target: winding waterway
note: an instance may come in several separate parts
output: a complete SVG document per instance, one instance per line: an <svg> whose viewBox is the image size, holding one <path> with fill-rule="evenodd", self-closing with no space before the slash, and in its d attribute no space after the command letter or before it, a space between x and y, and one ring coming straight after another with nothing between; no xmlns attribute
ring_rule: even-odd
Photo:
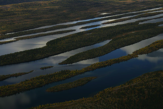
<svg viewBox="0 0 163 109"><path fill-rule="evenodd" d="M92 71L61 81L50 84L43 87L38 88L10 96L6 97L0 97L0 108L5 109L24 109L44 104L57 102L61 102L69 100L79 99L79 98L92 96L98 92L106 88L114 86L119 85L140 75L152 71L163 70L163 49L147 54L141 55L139 57L107 67L102 68ZM105 61L111 59L116 58L130 54L134 51L144 47L158 40L163 39L163 34L161 34L145 40L144 40L134 44L123 47L105 55L92 59L81 61L74 64L68 65L57 65L62 61L75 54L95 48L102 46L110 42L109 40L89 46L70 51L60 54L39 60L25 63L4 66L0 66L0 75L13 74L11 73L26 72L31 70L35 70L32 73L15 78L10 78L6 80L0 82L0 86L5 85L18 83L25 80L41 75L43 75L66 69L73 70L77 69L81 69L94 63L99 62ZM2 45L0 45L0 55L2 55L30 49L37 48L45 46L48 41L59 38L69 35L98 28L125 24L143 20L148 20L144 23L153 23L162 21L161 18L158 20L154 18L163 17L163 14L159 14L152 16L139 18L135 19L131 19L137 15L130 16L126 16L121 18L104 20L96 22L85 24L75 26L57 30L51 31L47 31L46 33L63 30L75 29L75 31L67 33L47 36L43 37L36 38L23 40ZM71 82L80 78L87 77L91 76L97 76L97 79L93 80L87 84L79 87L64 91L51 93L46 91L47 88L60 84L64 83ZM84 22L103 18L105 17L98 17L96 18L78 21L64 23L56 25L72 24L80 22ZM102 23L119 19L123 19L126 18L132 18L125 21L114 23L102 25ZM136 13L150 11L155 11L162 8L156 8L154 9L146 10L134 12L129 13ZM45 70L40 70L41 67L47 66L51 66L51 65L55 67ZM100 26L84 29L80 29L83 27L92 25L100 25ZM36 28L34 29L39 29L52 27L57 25L44 26L44 27ZM36 33L37 34L42 34L46 32ZM6 40L14 40L13 38ZM28 36L27 34L23 36ZM155 22L152 21L155 20Z"/></svg>

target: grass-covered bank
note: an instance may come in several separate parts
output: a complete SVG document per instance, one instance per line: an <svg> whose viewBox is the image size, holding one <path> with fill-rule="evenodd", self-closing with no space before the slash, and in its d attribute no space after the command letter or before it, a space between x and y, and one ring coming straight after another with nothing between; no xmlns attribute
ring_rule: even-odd
<svg viewBox="0 0 163 109"><path fill-rule="evenodd" d="M96 94L95 96L87 98L83 98L76 100L69 101L58 103L51 104L41 105L40 106L31 108L32 109L155 109L155 108L159 109L163 108L163 103L162 105L163 99L163 92L162 94L163 86L163 71L155 71L157 72L152 72L144 74L121 85L115 87L111 87L103 90Z"/></svg>
<svg viewBox="0 0 163 109"><path fill-rule="evenodd" d="M52 66L45 66L47 67L42 67L39 69L43 70L48 69L54 67Z"/></svg>
<svg viewBox="0 0 163 109"><path fill-rule="evenodd" d="M40 37L44 36L53 35L61 34L75 31L76 30L66 30L64 31L60 31L48 33L41 34L28 36L23 37L19 37L15 38L15 40L8 41L0 42L0 45L5 44L12 42L14 42L20 40L28 39Z"/></svg>
<svg viewBox="0 0 163 109"><path fill-rule="evenodd" d="M124 15L120 15L116 16L113 15L112 17L106 18L97 19L83 22L79 22L74 24L64 25L58 25L47 28L38 29L34 30L22 31L17 32L13 34L1 34L0 40L1 39L2 39L14 37L23 35L35 33L48 31L53 30L61 29L70 27L78 25L87 24L88 23L97 22L103 20L114 19L122 17L125 17L126 16L125 12ZM136 15L138 14L132 13L129 14L127 14L127 16ZM118 22L116 19L115 23L117 21ZM142 13L144 12L139 12ZM81 28L84 29L86 28ZM153 15L152 13L151 15Z"/></svg>
<svg viewBox="0 0 163 109"><path fill-rule="evenodd" d="M49 25L54 24L66 22L78 20L91 18L99 16L99 14L104 12L113 13L120 12L118 13L126 12L130 12L132 11L146 9L161 6L159 5L163 3L160 1L153 1L139 2L135 1L129 2L122 2L111 0L50 0L46 1L42 1L23 3L7 5L1 5L0 8L0 20L1 18L0 27L0 34L4 34L6 33L20 31L38 27L41 26Z"/></svg>
<svg viewBox="0 0 163 109"><path fill-rule="evenodd" d="M75 81L63 84L62 84L52 87L49 88L45 91L50 92L55 92L62 91L74 88L80 86L84 85L94 79L98 77L85 77L80 79L79 79Z"/></svg>
<svg viewBox="0 0 163 109"><path fill-rule="evenodd" d="M125 61L130 60L130 59L138 57L138 55L143 54L149 53L153 51L155 51L161 48L163 48L163 40L159 40L161 41L157 41L148 46L136 51L132 54L118 58L96 63L89 66L80 70L75 70L69 71L71 70L66 70L58 72L51 74L44 75L27 80L16 84L8 85L4 86L0 86L0 95L1 97L6 96L12 95L17 93L32 89L39 87L41 87L50 83L59 81L64 80L68 78L70 78L77 75L90 71L100 68L108 66Z"/></svg>
<svg viewBox="0 0 163 109"><path fill-rule="evenodd" d="M34 30L22 31L17 32L13 34L1 34L0 40L1 39L10 38L23 35L35 33L44 32L48 31L53 30L61 29L71 27L78 25L87 24L88 23L97 22L103 20L112 19L116 19L117 18L126 16L127 15L123 15L115 16L113 15L112 17L106 18L97 19L83 22L79 22L74 24L62 25L58 25L47 28L38 29ZM130 13L132 14L126 14L129 15L137 15L134 13Z"/></svg>
<svg viewBox="0 0 163 109"><path fill-rule="evenodd" d="M163 32L163 28L154 27L154 28L149 29L149 28L147 29L143 28L142 30L138 30L137 32L137 30L127 33L124 32L123 35L119 35L119 36L114 38L107 44L103 46L96 48L83 52L76 54L68 58L64 61L59 64L69 64L74 63L79 61L93 58L101 56L113 51L117 49L125 46L130 45L132 44L148 38L153 37Z"/></svg>
<svg viewBox="0 0 163 109"><path fill-rule="evenodd" d="M28 74L33 72L33 70L29 72L27 72L17 73L5 75L0 75L0 81L2 81L9 78L14 77L22 76L23 75Z"/></svg>
<svg viewBox="0 0 163 109"><path fill-rule="evenodd" d="M124 46L128 44L132 44L147 38L154 37L154 36L159 34L162 33L163 28L157 26L162 23L150 24L146 24L138 25L138 22L134 23L132 23L121 25L119 25L112 27L101 28L84 32L79 33L56 39L48 42L45 47L34 49L18 52L1 56L0 57L0 65L6 65L19 63L32 61L44 58L50 56L62 53L68 51L72 50L86 46L92 45L106 40L113 39L109 44L114 41L115 42L114 46L112 46L106 49L108 54L108 50L110 49L113 50L116 48ZM120 37L116 38L114 37L121 36L122 36L122 34L133 32L134 31L139 31L141 32L130 34L129 35L124 37L124 39ZM119 44L118 41L122 41L124 40L128 41L128 40L132 39L132 41L127 42L127 44L124 42L123 41L121 45L117 45ZM76 61L76 59L80 59L82 57L86 58L85 57L83 54L81 57L77 58L73 58L73 61ZM101 53L96 51L94 55L91 56L93 56L97 55L98 57L97 53ZM106 50L105 52L101 52L104 54L106 54ZM135 34L136 38L133 37L134 34ZM141 35L145 36L143 37L139 36ZM129 37L132 36L131 38ZM149 33L148 31L149 29Z"/></svg>

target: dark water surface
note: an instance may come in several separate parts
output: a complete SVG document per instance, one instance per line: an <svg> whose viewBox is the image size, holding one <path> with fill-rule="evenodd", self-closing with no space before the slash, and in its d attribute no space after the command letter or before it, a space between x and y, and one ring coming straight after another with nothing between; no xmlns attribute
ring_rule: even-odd
<svg viewBox="0 0 163 109"><path fill-rule="evenodd" d="M163 48L154 52L148 54L142 55L136 58L110 66L94 70L94 71L87 72L65 80L46 85L46 86L27 91L21 93L6 97L0 97L0 109L24 109L44 104L51 103L60 102L77 99L84 97L89 97L94 95L100 91L106 88L119 85L124 83L128 81L145 73L159 70L163 70ZM116 58L130 54L134 51L151 44L156 41L163 39L163 34L161 34L156 36L139 42L134 44L123 47L105 55L99 57L78 62L74 64L68 65L57 65L62 61L75 54L88 50L102 46L110 42L110 40L105 41L100 43L85 47L74 50L57 55L46 58L40 60L24 63L5 66L0 66L0 75L13 74L11 73L26 72L31 70L35 70L32 73L15 78L10 78L6 80L0 82L0 86L5 85L18 83L25 80L41 75L43 75L66 69L73 70L77 69L81 69L90 65L97 62L100 62L115 58ZM50 40L58 38L63 37L70 34L74 34L78 32L91 30L92 29L104 27L117 25L129 23L141 20L149 20L144 22L152 23L159 22L163 20L157 19L157 21L150 20L149 19L157 18L158 17L163 16L163 14L159 14L159 15L129 20L121 22L104 25L101 24L110 20L100 21L82 25L74 26L67 29L75 29L75 32L66 33L57 35L52 35L44 37L37 38L19 41L7 44L0 45L0 55L2 55L34 48L45 46L46 42ZM60 84L74 81L81 78L85 77L89 77L92 76L96 76L98 77L85 85L79 87L64 91L51 93L46 91L47 88ZM95 25L100 23L100 26L92 28L84 29L80 29L81 27ZM87 21L93 20L100 19L100 16L99 18L70 22L66 23L68 24ZM40 67L51 66L51 65L55 67L45 70L40 70ZM46 27L35 28L38 29L51 27L49 26L44 26ZM154 12L155 10L149 10ZM128 16L129 18L134 16ZM137 12L131 12L134 13L139 13ZM54 24L50 26L55 26ZM114 20L116 19L111 19Z"/></svg>
<svg viewBox="0 0 163 109"><path fill-rule="evenodd" d="M68 79L63 81L53 83L40 88L35 89L18 94L14 95L8 97L0 98L0 105L2 109L13 109L21 109L28 108L33 106L37 106L37 105L50 103L67 101L68 100L78 99L79 98L92 96L98 92L106 88L119 85L128 81L145 73L153 71L162 70L163 70L163 58L162 54L160 57L160 52L163 53L163 50L159 50L157 51L147 55L142 55L137 58L129 60L130 61L123 62L107 67L102 68L79 75ZM56 85L73 81L83 77L89 77L91 76L97 76L98 78L94 80L83 86L64 91L51 93L44 91L48 88L52 86ZM99 61L103 61L103 58L99 58ZM124 55L124 51L120 51L123 53ZM143 58L145 57L150 57L148 58Z"/></svg>

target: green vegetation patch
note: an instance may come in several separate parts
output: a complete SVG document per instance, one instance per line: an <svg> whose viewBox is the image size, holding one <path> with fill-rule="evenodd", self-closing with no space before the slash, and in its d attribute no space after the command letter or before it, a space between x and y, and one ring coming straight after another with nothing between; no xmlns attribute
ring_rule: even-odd
<svg viewBox="0 0 163 109"><path fill-rule="evenodd" d="M78 20L92 18L99 16L99 14L105 12L111 13L120 12L118 13L126 12L130 12L132 11L145 9L149 8L158 7L158 4L162 4L162 2L151 1L141 2L125 2L102 0L47 0L49 1L44 1L32 2L15 4L7 5L1 5L0 8L0 34L3 34L11 32L15 32L25 30L42 26L60 23ZM76 5L71 5L74 4Z"/></svg>
<svg viewBox="0 0 163 109"><path fill-rule="evenodd" d="M94 49L91 49L96 51L94 52L93 50L93 55L88 55L88 57L91 56L96 57L102 54L103 55L109 52L107 51L109 50L113 50L115 49L126 45L135 43L144 39L149 38L161 33L163 28L157 26L161 23L151 24L146 24L138 25L138 22L134 23L128 23L130 24L119 25L112 27L101 28L84 32L79 33L56 39L48 42L45 47L28 50L14 53L8 54L1 56L0 57L0 65L6 65L32 61L44 58L50 56L55 55L72 50L86 46L92 45L100 42L114 38L110 43L102 47L104 47L106 51L102 52ZM134 35L134 33L131 35L127 35L130 37L128 39L127 36L123 38L116 38L114 37L120 36L125 33L127 33L140 30L146 30L144 29L149 29L149 33L147 30L144 32L138 32L140 33ZM83 55L80 55L79 58L73 58L71 61L75 62L82 59L83 60L84 58L87 59L87 56ZM112 44L112 46L106 46L109 45ZM145 37L140 37L143 35ZM111 42L116 42L115 44ZM131 39L132 41L128 41ZM126 43L124 42L122 41L126 41ZM133 35L135 36L133 37L132 35ZM118 42L119 40L120 42L120 43ZM135 37L136 35L136 39Z"/></svg>
<svg viewBox="0 0 163 109"><path fill-rule="evenodd" d="M33 72L33 70L29 72L27 72L17 73L5 75L0 75L0 81L2 81L9 78L14 77L22 76L23 75L28 74Z"/></svg>
<svg viewBox="0 0 163 109"><path fill-rule="evenodd" d="M40 37L44 36L53 35L66 33L76 31L74 30L66 30L64 31L60 31L48 33L41 34L29 36L22 37L14 38L16 39L12 41L8 41L0 42L0 46L2 44L4 44L17 41L19 40L28 39Z"/></svg>
<svg viewBox="0 0 163 109"><path fill-rule="evenodd" d="M102 18L100 19L87 21L83 22L79 22L74 24L64 25L60 25L47 28L41 29L32 30L26 31L20 31L13 34L2 34L0 38L1 39L9 38L23 35L35 33L48 31L53 30L66 28L78 25L87 24L88 23L97 22L102 20L115 19L117 18L126 16L126 15L125 13L125 15L114 16L112 17ZM130 13L132 14L127 14L127 15L135 15L134 13Z"/></svg>
<svg viewBox="0 0 163 109"><path fill-rule="evenodd" d="M128 33L125 33L125 32L121 35L117 36L117 37L112 39L109 43L103 46L96 48L83 52L76 54L68 58L64 61L59 64L69 64L74 63L79 61L93 58L101 56L106 54L112 51L125 46L135 43L148 38L153 37L161 33L162 33L163 29L163 28L159 28L158 26L154 27L153 27L149 25L148 26L144 28L140 28L143 30L135 29L136 30Z"/></svg>
<svg viewBox="0 0 163 109"><path fill-rule="evenodd" d="M8 85L4 86L0 86L0 95L1 97L6 96L12 95L17 93L32 89L39 87L41 87L47 84L58 81L64 80L71 77L81 74L85 72L91 71L96 69L108 66L125 61L130 60L130 59L138 57L139 54L144 54L149 53L153 51L157 50L161 48L163 48L163 40L161 40L154 43L153 43L149 46L143 48L134 52L133 54L129 54L129 55L118 58L96 63L89 66L80 70L75 70L69 71L71 70L65 70L51 74L44 75L27 80L16 84Z"/></svg>
<svg viewBox="0 0 163 109"><path fill-rule="evenodd" d="M49 92L56 92L70 89L80 86L84 85L94 79L98 77L84 77L86 78L82 78L78 80L71 82L63 84L58 85L47 89L46 91Z"/></svg>
<svg viewBox="0 0 163 109"><path fill-rule="evenodd" d="M39 69L43 70L48 69L54 67L52 66L45 66L47 67L42 67Z"/></svg>
<svg viewBox="0 0 163 109"><path fill-rule="evenodd" d="M133 19L144 17L148 17L160 14L162 14L162 12L157 12L153 13L139 13L141 14L134 17L129 18L125 18L116 20L103 23L103 24L107 24L120 22L128 20ZM126 16L125 14L124 18ZM159 16L158 18L160 18ZM131 13L131 15L132 15L132 14ZM133 15L134 15L134 14L133 13ZM149 20L149 19L148 18L148 20Z"/></svg>
<svg viewBox="0 0 163 109"><path fill-rule="evenodd" d="M58 103L51 104L41 105L37 107L31 108L32 109L78 109L153 109L157 108L159 109L163 108L162 101L163 103L163 92L162 94L163 86L163 71L155 71L157 72L152 72L144 74L121 85L115 87L111 87L103 90L96 94L95 96L87 98L83 98L76 100L69 101Z"/></svg>

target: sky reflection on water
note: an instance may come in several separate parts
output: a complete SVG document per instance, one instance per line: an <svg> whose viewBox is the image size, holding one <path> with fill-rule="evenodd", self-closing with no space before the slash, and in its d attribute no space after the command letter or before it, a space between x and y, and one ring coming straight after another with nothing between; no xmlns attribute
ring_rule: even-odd
<svg viewBox="0 0 163 109"><path fill-rule="evenodd" d="M0 108L5 109L24 109L43 104L66 101L74 99L79 99L79 98L92 96L98 92L106 88L114 86L119 85L125 82L141 75L148 72L159 70L163 70L163 48L154 52L147 54L141 55L137 58L131 59L131 60L115 64L111 66L106 67L94 70L94 71L87 72L65 80L53 83L42 87L27 91L21 93L6 97L0 97ZM0 67L0 71L1 71L0 75L7 74L22 72L26 72L34 69L34 72L26 75L15 78L11 78L4 81L0 82L0 86L3 85L12 84L20 82L30 78L35 77L39 75L43 75L66 69L74 70L75 69L81 69L94 63L99 62L105 61L111 59L116 58L130 54L134 51L146 46L158 40L163 39L163 33L152 38L147 39L131 45L112 51L112 52L100 57L92 59L81 61L77 63L70 65L58 65L58 63L75 54L84 51L102 46L110 42L109 40L94 45L81 48L50 57L35 61L13 65L3 66ZM135 22L141 20L146 20L163 16L163 14L152 16L151 17L134 19L121 22L104 25L86 29L80 29L81 27L104 23L108 20L91 23L90 24L80 25L68 28L68 29L73 28L77 30L74 32L67 33L56 35L52 35L44 37L37 38L19 41L7 44L0 45L0 51L1 49L0 55L21 51L33 48L37 48L45 46L47 41L54 39L65 36L70 34L74 34L78 32L91 30L92 29L104 27L109 26L113 26L128 23ZM98 78L92 81L85 85L79 87L64 91L52 93L46 92L45 90L50 87L60 84L74 81L81 78L85 77L89 77L91 76L97 76ZM40 70L40 67L48 66L52 65L55 67L45 70ZM44 27L37 28L37 29L50 27L49 25ZM74 21L72 23L83 22L81 21ZM83 20L84 21L88 21L91 19ZM99 18L94 18L94 20ZM135 12L130 12L133 13ZM68 24L71 22L67 23ZM53 26L55 25L50 25Z"/></svg>

